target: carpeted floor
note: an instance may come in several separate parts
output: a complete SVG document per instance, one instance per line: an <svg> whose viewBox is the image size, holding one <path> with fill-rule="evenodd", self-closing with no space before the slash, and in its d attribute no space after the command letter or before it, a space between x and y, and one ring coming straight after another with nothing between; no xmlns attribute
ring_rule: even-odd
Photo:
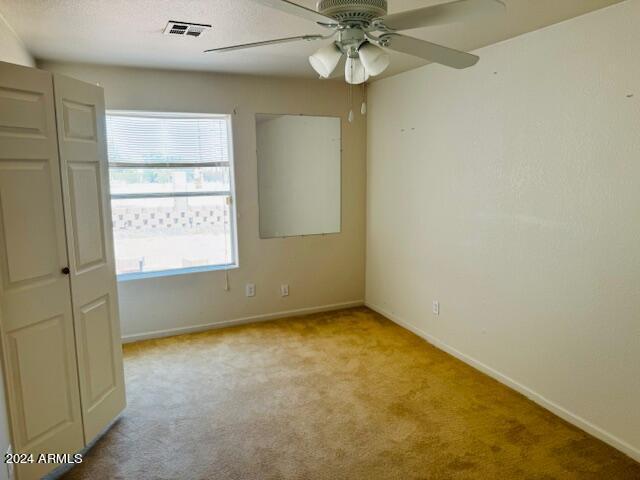
<svg viewBox="0 0 640 480"><path fill-rule="evenodd" d="M475 479L498 480L525 479L640 479L640 464L568 424L518 394L446 354L370 310L363 308L237 327L126 345L125 356L128 408L111 430L94 446L83 462L65 475L65 479L189 480L194 479L403 479Z"/></svg>

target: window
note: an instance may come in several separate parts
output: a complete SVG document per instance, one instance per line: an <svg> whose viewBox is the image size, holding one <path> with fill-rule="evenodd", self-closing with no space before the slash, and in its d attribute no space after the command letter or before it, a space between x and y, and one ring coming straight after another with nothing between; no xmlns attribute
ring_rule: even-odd
<svg viewBox="0 0 640 480"><path fill-rule="evenodd" d="M230 117L225 115L160 113L111 111L107 113L107 134L113 223L117 274L123 279L230 267L236 264L236 246Z"/></svg>

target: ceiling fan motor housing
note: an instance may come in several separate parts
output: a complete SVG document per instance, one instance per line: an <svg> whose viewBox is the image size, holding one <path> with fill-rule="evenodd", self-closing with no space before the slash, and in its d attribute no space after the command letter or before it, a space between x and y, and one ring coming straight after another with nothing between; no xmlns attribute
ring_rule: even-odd
<svg viewBox="0 0 640 480"><path fill-rule="evenodd" d="M318 0L316 9L320 13L334 19L339 22L344 23L354 22L361 23L370 23L373 19L387 15L387 0Z"/></svg>

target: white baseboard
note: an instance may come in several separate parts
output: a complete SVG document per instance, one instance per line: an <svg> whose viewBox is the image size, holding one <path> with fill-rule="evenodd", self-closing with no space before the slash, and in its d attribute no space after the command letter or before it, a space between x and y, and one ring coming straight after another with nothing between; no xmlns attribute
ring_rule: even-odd
<svg viewBox="0 0 640 480"><path fill-rule="evenodd" d="M422 338L437 348L446 352L522 394L539 405L563 419L624 453L640 463L640 450L599 427L539 394L522 384L501 373L481 362L461 352L395 315L374 304L365 301L366 306L391 320Z"/></svg>
<svg viewBox="0 0 640 480"><path fill-rule="evenodd" d="M363 306L364 302L362 299L354 301L297 309L257 315L222 321L183 327L180 327L122 336L122 343L129 343L144 340L197 332L250 323L259 322L300 315L305 315L349 308Z"/></svg>

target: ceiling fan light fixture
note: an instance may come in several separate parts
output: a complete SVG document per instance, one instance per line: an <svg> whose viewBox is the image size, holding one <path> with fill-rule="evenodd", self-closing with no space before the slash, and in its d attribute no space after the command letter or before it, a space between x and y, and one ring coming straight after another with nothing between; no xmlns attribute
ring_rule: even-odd
<svg viewBox="0 0 640 480"><path fill-rule="evenodd" d="M345 73L346 81L352 85L365 83L370 76L379 75L387 69L390 59L388 51L398 52L457 69L469 68L478 62L478 56L398 33L400 31L470 20L481 14L505 11L505 0L440 0L437 4L424 6L407 11L388 14L387 0L317 0L316 9L297 4L298 0L251 0L255 3L303 18L332 31L326 35L316 34L300 35L209 49L204 51L217 53L301 41L322 41L338 36L335 42L320 49L309 57L309 62L321 78L329 78L340 63L343 54L347 54Z"/></svg>
<svg viewBox="0 0 640 480"><path fill-rule="evenodd" d="M368 42L362 45L359 49L359 57L364 67L369 75L374 76L381 74L389 66L390 58L388 54L381 48Z"/></svg>
<svg viewBox="0 0 640 480"><path fill-rule="evenodd" d="M319 75L324 78L328 78L336 68L342 56L342 52L334 42L317 50L314 54L309 57L310 64Z"/></svg>
<svg viewBox="0 0 640 480"><path fill-rule="evenodd" d="M361 84L365 82L369 79L369 74L366 70L359 57L355 56L355 57L348 56L345 66L345 79L347 83L356 85Z"/></svg>

